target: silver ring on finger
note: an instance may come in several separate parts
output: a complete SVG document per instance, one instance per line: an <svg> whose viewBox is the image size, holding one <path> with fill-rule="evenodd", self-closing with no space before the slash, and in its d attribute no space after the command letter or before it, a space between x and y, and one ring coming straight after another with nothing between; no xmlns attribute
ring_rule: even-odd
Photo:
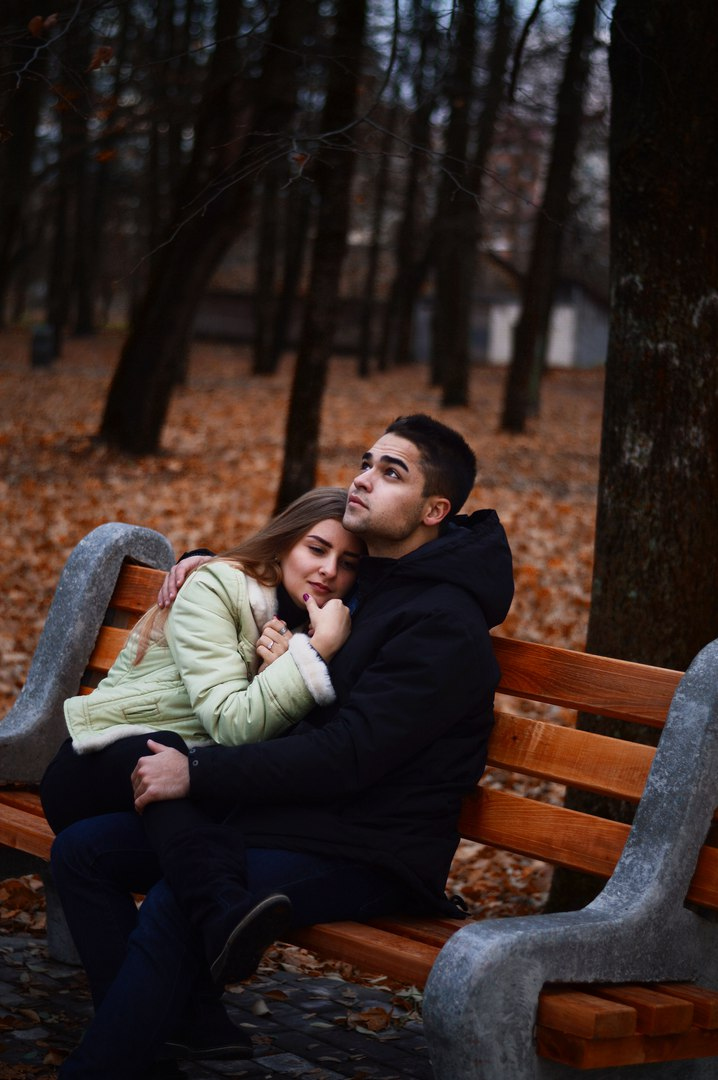
<svg viewBox="0 0 718 1080"><path fill-rule="evenodd" d="M278 631L281 636L284 636L287 632L287 627L283 626Z"/></svg>
<svg viewBox="0 0 718 1080"><path fill-rule="evenodd" d="M267 649L272 652L274 643L272 639L269 639L268 646L267 644Z"/></svg>

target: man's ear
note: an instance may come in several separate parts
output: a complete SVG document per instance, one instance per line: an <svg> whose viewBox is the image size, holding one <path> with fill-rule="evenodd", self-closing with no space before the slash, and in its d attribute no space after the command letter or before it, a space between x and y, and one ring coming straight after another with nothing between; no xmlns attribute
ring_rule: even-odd
<svg viewBox="0 0 718 1080"><path fill-rule="evenodd" d="M428 500L422 523L428 527L436 527L448 516L451 510L451 503L446 497L432 497Z"/></svg>

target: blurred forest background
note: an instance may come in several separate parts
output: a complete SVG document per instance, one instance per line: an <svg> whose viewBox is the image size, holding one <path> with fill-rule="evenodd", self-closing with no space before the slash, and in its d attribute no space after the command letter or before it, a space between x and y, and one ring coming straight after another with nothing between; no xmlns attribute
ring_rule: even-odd
<svg viewBox="0 0 718 1080"><path fill-rule="evenodd" d="M73 496L86 495L97 513L134 505L140 492L152 523L168 458L179 445L251 469L251 515L256 513L255 477L263 475L266 514L323 478L337 480L373 430L415 401L466 432L500 476L513 469L512 492L573 483L574 454L587 453L593 576L588 586L583 546L566 563L590 609L582 639L589 650L681 669L718 631L718 147L718 4L693 0L689 19L680 0L312 0L4 0L0 30L0 338L4 371L2 488L14 517L6 536L12 554L49 541L54 517L85 519ZM18 588L41 594L48 584L17 571L2 596ZM518 554L527 542L529 499L511 538ZM564 519L553 503L542 519L557 541ZM122 476L132 479L128 500L108 496ZM210 342L225 366L219 379L205 348ZM59 528L54 574L71 529ZM574 435L583 423L593 439L590 450ZM550 563L550 542L527 564ZM214 392L201 398L203 364ZM189 456L176 463L191 488Z"/></svg>
<svg viewBox="0 0 718 1080"><path fill-rule="evenodd" d="M607 21L595 1L456 0L239 2L235 0L68 1L27 19L28 4L5 4L6 30L0 42L4 102L0 224L0 309L6 324L37 320L38 349L60 358L66 339L118 325L129 329L100 429L104 440L135 454L157 451L173 387L184 378L189 342L199 334L252 344L254 373L272 373L286 348L298 353L280 502L301 493L316 468L316 437L328 358L335 349L355 356L360 375L420 361L446 406L467 405L471 363L511 364L503 424L519 432L536 406L538 376L545 361L567 367L604 363L608 324Z"/></svg>

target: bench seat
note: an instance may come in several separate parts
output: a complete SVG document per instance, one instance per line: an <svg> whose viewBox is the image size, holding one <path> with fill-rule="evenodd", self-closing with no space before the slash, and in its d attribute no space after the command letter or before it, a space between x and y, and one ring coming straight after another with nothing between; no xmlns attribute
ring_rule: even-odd
<svg viewBox="0 0 718 1080"><path fill-rule="evenodd" d="M496 919L383 918L367 923L331 923L295 931L292 942L365 971L425 988L424 1021L437 1080L509 1080L558 1077L585 1070L628 1077L657 1076L713 1076L695 1063L718 1056L718 925L705 913L718 911L718 849L706 840L718 799L718 643L703 650L685 677L678 672L497 636L493 643L502 673L486 778L465 800L458 830L469 841L592 874L608 882L597 899L583 911ZM111 665L136 619L154 600L162 572L137 564L143 560L126 549L117 569L117 579L88 638L75 685L88 694ZM46 858L53 838L31 786L14 783L0 790L0 843ZM575 710L663 729L658 748L577 729L572 721ZM565 785L637 805L634 826L562 807L560 792ZM58 733L46 750L45 762L59 742ZM659 1070L680 1061L679 1073Z"/></svg>
<svg viewBox="0 0 718 1080"><path fill-rule="evenodd" d="M584 1070L609 1065L718 1056L718 992L676 982L646 986L608 984L582 987L545 986L539 997L536 1033L537 1052L546 1058ZM441 947L464 923L446 918L393 917L376 919L366 924L341 922L318 925L293 932L291 942L332 960L342 961L364 972L382 974L398 982L423 988ZM53 834L43 815L37 792L22 787L0 788L0 843L49 859Z"/></svg>

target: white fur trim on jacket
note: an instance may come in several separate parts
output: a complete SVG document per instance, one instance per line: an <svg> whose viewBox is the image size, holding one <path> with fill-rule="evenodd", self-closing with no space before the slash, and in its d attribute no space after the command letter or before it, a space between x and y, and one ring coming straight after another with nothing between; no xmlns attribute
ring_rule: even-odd
<svg viewBox="0 0 718 1080"><path fill-rule="evenodd" d="M124 738L145 734L149 735L157 733L159 727L140 724L122 724L118 723L89 735L84 733L80 739L73 737L72 742L73 750L78 754L83 754L96 752ZM185 737L184 741L189 746L212 746L217 744L210 737Z"/></svg>
<svg viewBox="0 0 718 1080"><path fill-rule="evenodd" d="M245 575L247 596L257 628L261 632L265 624L277 614L277 602L276 589L262 584L249 575Z"/></svg>
<svg viewBox="0 0 718 1080"><path fill-rule="evenodd" d="M321 706L332 704L336 698L326 663L312 646L307 635L296 632L289 641L289 651L307 687L317 704Z"/></svg>

